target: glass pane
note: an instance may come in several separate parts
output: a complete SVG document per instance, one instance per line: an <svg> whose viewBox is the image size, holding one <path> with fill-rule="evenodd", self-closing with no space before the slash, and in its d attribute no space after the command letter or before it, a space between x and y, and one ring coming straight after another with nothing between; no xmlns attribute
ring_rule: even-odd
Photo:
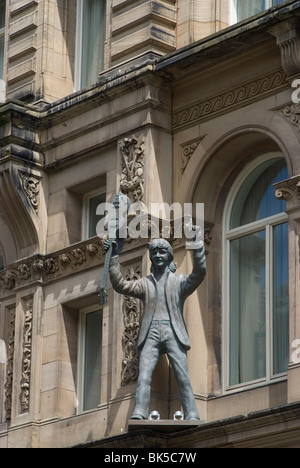
<svg viewBox="0 0 300 468"><path fill-rule="evenodd" d="M84 380L84 392L83 411L95 408L99 405L100 401L101 370L101 363L102 355L101 351L102 345L102 311L101 310L86 314L85 343L85 357Z"/></svg>
<svg viewBox="0 0 300 468"><path fill-rule="evenodd" d="M286 207L286 202L277 200L274 194L274 184L288 178L288 172L284 159L276 159L263 164L250 175L241 188L236 198L232 211L230 227L233 228L253 222L284 212Z"/></svg>
<svg viewBox="0 0 300 468"><path fill-rule="evenodd" d="M5 23L6 7L6 0L0 0L0 29L5 27Z"/></svg>
<svg viewBox="0 0 300 468"><path fill-rule="evenodd" d="M96 231L97 223L104 217L102 216L97 216L96 213L98 205L105 203L106 199L106 194L101 194L90 199L89 208L89 237L93 237L97 235Z"/></svg>
<svg viewBox="0 0 300 468"><path fill-rule="evenodd" d="M230 386L266 377L266 270L265 266L266 252L266 239L265 230L231 241L230 289Z"/></svg>
<svg viewBox="0 0 300 468"><path fill-rule="evenodd" d="M263 11L267 8L267 4L265 0L237 0L237 20L240 21L257 14Z"/></svg>
<svg viewBox="0 0 300 468"><path fill-rule="evenodd" d="M104 62L104 49L106 25L106 0L83 0L83 16L82 39L82 60L81 83L82 88L86 87L97 82L99 78L99 73L103 70Z"/></svg>
<svg viewBox="0 0 300 468"><path fill-rule="evenodd" d="M0 93L3 89L3 85L4 85L3 81L4 63L4 36L0 36Z"/></svg>
<svg viewBox="0 0 300 468"><path fill-rule="evenodd" d="M289 360L289 292L288 287L289 279L288 256L288 223L275 226L273 230L273 374L278 374L287 371Z"/></svg>

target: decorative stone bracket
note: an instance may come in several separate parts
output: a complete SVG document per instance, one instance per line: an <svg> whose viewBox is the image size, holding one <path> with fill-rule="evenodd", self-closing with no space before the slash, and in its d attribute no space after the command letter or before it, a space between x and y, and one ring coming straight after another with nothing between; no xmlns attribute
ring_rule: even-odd
<svg viewBox="0 0 300 468"><path fill-rule="evenodd" d="M287 75L290 79L296 75L300 73L300 24L297 18L292 18L278 24L269 28L269 32L276 37L277 41L277 45L280 47L281 55L282 66Z"/></svg>
<svg viewBox="0 0 300 468"><path fill-rule="evenodd" d="M280 200L285 200L287 203L287 207L286 211L289 212L300 209L300 175L293 177L284 181L274 184L275 190L275 196Z"/></svg>

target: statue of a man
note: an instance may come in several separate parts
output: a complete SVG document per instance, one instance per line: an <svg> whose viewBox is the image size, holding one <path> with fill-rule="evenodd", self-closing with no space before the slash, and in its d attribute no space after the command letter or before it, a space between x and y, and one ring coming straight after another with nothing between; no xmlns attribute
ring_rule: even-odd
<svg viewBox="0 0 300 468"><path fill-rule="evenodd" d="M183 315L183 308L186 298L194 292L204 279L206 272L205 250L203 242L199 242L198 248L193 250L193 272L189 275L175 274L176 269L172 247L166 239L156 239L150 244L151 274L136 281L126 281L120 272L119 257L115 254L117 247L115 245L110 264L110 278L113 287L118 293L140 299L143 303L143 313L138 340L138 346L141 352L140 357L139 374L134 412L131 419L143 420L148 418L151 392L152 375L162 354L167 354L177 380L180 399L186 420L199 420L199 415L196 406L193 392L188 373L187 352L190 348L190 343Z"/></svg>

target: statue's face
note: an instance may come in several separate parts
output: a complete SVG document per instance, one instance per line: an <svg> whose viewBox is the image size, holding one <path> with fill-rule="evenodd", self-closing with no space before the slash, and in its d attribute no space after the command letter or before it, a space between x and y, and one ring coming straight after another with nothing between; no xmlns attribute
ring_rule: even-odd
<svg viewBox="0 0 300 468"><path fill-rule="evenodd" d="M169 264L170 263L170 259L168 254L167 249L158 246L151 251L150 258L155 268L162 269L166 268Z"/></svg>

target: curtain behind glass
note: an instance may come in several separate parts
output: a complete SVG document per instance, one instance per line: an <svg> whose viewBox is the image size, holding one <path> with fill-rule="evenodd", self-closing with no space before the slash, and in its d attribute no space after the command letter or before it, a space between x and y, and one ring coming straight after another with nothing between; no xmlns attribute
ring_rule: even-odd
<svg viewBox="0 0 300 468"><path fill-rule="evenodd" d="M241 21L245 19L255 15L265 10L266 8L266 1L264 0L237 0L237 21Z"/></svg>
<svg viewBox="0 0 300 468"><path fill-rule="evenodd" d="M97 226L98 222L102 219L104 215L102 216L97 216L96 213L98 206L106 201L106 194L101 194L90 199L89 206L89 238L93 237L97 235Z"/></svg>
<svg viewBox="0 0 300 468"><path fill-rule="evenodd" d="M273 184L288 178L288 171L284 160L280 159L275 162L269 162L261 166L251 174L241 188L239 192L233 207L230 223L230 228L234 228L240 226L284 212L287 204L284 200L278 201L274 195L274 189Z"/></svg>
<svg viewBox="0 0 300 468"><path fill-rule="evenodd" d="M81 87L83 88L98 82L99 77L99 73L103 70L104 62L105 27L106 23L106 0L84 0L83 5L83 16L82 39Z"/></svg>
<svg viewBox="0 0 300 468"><path fill-rule="evenodd" d="M231 241L230 292L230 385L233 385L258 379L266 376L266 319L265 308L266 300L265 296L266 284L265 257L265 230Z"/></svg>
<svg viewBox="0 0 300 468"><path fill-rule="evenodd" d="M101 351L102 347L102 311L101 310L86 314L85 339L85 355L84 378L84 385L83 408L84 411L95 408L99 405L100 401L101 373L101 365L102 355Z"/></svg>

